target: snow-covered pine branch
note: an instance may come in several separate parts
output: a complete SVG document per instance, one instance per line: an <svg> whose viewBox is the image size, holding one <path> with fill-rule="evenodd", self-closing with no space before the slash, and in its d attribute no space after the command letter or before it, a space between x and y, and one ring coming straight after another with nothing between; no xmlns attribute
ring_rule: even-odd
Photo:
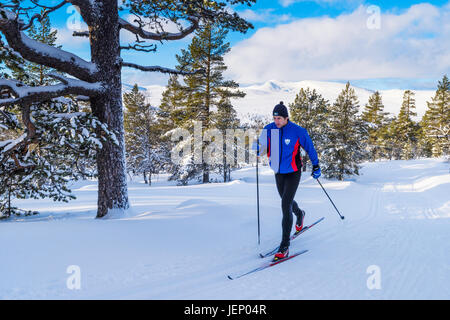
<svg viewBox="0 0 450 320"><path fill-rule="evenodd" d="M21 210L10 205L11 199L24 198L50 198L56 201L67 201L75 198L67 186L68 182L96 176L95 159L98 153L107 141L112 141L113 144L118 145L116 132L110 129L89 112L80 111L80 107L70 99L56 98L56 99L24 108L22 118L23 126L21 126L22 134L16 138L0 141L0 217L4 218L12 214L20 214ZM3 118L0 113L0 123Z"/></svg>
<svg viewBox="0 0 450 320"><path fill-rule="evenodd" d="M179 40L184 38L196 30L199 26L199 18L191 17L186 19L192 23L189 27L182 29L178 33L162 32L151 32L144 30L142 26L137 26L121 18L120 17L119 22L120 28L124 29L134 34L135 34L144 39L151 40L161 41L166 40L166 41L175 40Z"/></svg>
<svg viewBox="0 0 450 320"><path fill-rule="evenodd" d="M90 83L75 79L65 77L56 73L52 73L48 76L59 80L63 83L59 84L46 86L36 86L38 87L27 86L17 81L8 79L0 78L0 90L5 89L10 90L13 97L0 99L0 106L18 104L30 104L49 100L66 95L94 96L103 91L103 89L100 83Z"/></svg>
<svg viewBox="0 0 450 320"><path fill-rule="evenodd" d="M30 38L21 30L24 25L23 20L17 19L16 14L3 8L0 8L0 32L3 33L10 47L28 61L49 67L86 81L92 81L93 77L98 71L95 63L89 62L72 53L63 50L40 42Z"/></svg>
<svg viewBox="0 0 450 320"><path fill-rule="evenodd" d="M27 136L27 134L22 134L19 138L15 139L11 139L3 141L0 141L0 149L2 153L8 152L10 150L14 148L21 143L22 143Z"/></svg>

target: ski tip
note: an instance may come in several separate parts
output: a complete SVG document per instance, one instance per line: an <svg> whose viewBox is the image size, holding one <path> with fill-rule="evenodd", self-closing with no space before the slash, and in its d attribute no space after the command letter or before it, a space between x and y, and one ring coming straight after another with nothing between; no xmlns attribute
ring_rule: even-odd
<svg viewBox="0 0 450 320"><path fill-rule="evenodd" d="M228 279L233 280L233 278L229 275L227 275Z"/></svg>
<svg viewBox="0 0 450 320"><path fill-rule="evenodd" d="M265 256L264 255L260 253L259 256L260 258L264 258Z"/></svg>
<svg viewBox="0 0 450 320"><path fill-rule="evenodd" d="M303 254L308 252L308 250L306 249L295 253L290 256L292 258ZM286 258L289 259L289 258L290 257Z"/></svg>

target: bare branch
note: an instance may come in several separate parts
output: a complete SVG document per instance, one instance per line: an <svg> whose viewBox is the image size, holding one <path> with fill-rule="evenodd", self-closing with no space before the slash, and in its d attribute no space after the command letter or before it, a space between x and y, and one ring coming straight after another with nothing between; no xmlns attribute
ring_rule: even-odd
<svg viewBox="0 0 450 320"><path fill-rule="evenodd" d="M70 2L66 0L65 0L61 2L61 3L55 6L45 6L43 5L38 3L38 1L34 0L30 0L31 2L37 6L38 6L47 10L51 10L51 11L47 13L49 13L58 9L65 5L66 4Z"/></svg>
<svg viewBox="0 0 450 320"><path fill-rule="evenodd" d="M143 66L136 64L132 63L122 62L122 67L129 67L148 72L157 72L170 74L185 75L192 75L200 73L204 73L205 71L204 69L200 69L193 72L188 72L181 70L177 70L163 67L159 66Z"/></svg>
<svg viewBox="0 0 450 320"><path fill-rule="evenodd" d="M157 33L146 31L142 28L142 24L138 22L140 26L136 26L129 22L119 17L119 23L120 27L129 31L139 36L144 39L160 41L167 40L167 41L174 40L179 40L184 38L196 30L199 26L199 20L196 18L191 18L187 19L192 23L188 28L180 30L181 31L177 33L173 33L165 32Z"/></svg>
<svg viewBox="0 0 450 320"><path fill-rule="evenodd" d="M90 97L88 96L79 95L75 97L75 100L78 101L83 101L87 102L90 101Z"/></svg>
<svg viewBox="0 0 450 320"><path fill-rule="evenodd" d="M62 1L61 3L57 5L52 7L44 6L36 2L38 1L34 0L31 0L31 2L37 6L38 6L45 9L42 15L40 14L35 14L30 20L28 24L22 27L21 28L22 31L27 29L31 27L33 23L34 20L37 19L40 21L50 13L60 8L66 4L69 3L67 0Z"/></svg>
<svg viewBox="0 0 450 320"><path fill-rule="evenodd" d="M15 19L16 16L13 12L0 8L0 31L4 34L9 46L21 55L25 59L31 62L46 66L71 75L85 81L91 82L97 71L96 64L85 60L76 55L49 45L37 41L30 38L20 29L23 23Z"/></svg>
<svg viewBox="0 0 450 320"><path fill-rule="evenodd" d="M0 99L0 106L19 104L26 104L26 105L45 101L62 96L72 94L92 97L102 92L103 88L100 83L90 83L75 79L65 77L54 73L52 73L48 76L59 80L63 83L54 85L33 87L24 85L22 83L13 80L0 78L0 90L7 89L11 91L14 97L2 99Z"/></svg>
<svg viewBox="0 0 450 320"><path fill-rule="evenodd" d="M132 46L130 45L128 45L128 47L121 46L120 49L123 50L132 50L146 52L154 52L157 50L157 46L153 44L151 45L142 45L136 44Z"/></svg>
<svg viewBox="0 0 450 320"><path fill-rule="evenodd" d="M37 19L40 21L41 21L42 17L40 14L34 14L27 25L23 25L19 28L22 30L25 30L30 28L33 24L34 20Z"/></svg>
<svg viewBox="0 0 450 320"><path fill-rule="evenodd" d="M31 118L30 105L29 104L22 106L22 120L27 130L22 136L17 139L13 140L2 141L0 145L2 156L0 160L3 163L7 161L10 156L15 163L18 169L23 169L28 167L21 164L19 160L17 159L16 152L26 153L30 144L35 143L37 139L36 132L36 128Z"/></svg>
<svg viewBox="0 0 450 320"><path fill-rule="evenodd" d="M74 31L72 35L74 36L83 37L89 37L89 31Z"/></svg>

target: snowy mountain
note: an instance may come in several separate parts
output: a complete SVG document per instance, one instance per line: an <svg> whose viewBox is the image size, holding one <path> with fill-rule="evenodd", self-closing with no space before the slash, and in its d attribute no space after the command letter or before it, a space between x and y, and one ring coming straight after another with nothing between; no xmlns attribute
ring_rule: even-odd
<svg viewBox="0 0 450 320"><path fill-rule="evenodd" d="M226 275L236 275L258 267L272 258L261 259L258 255L279 244L281 233L281 217L280 200L270 167L261 167L259 179L260 187L261 244L257 243L256 190L255 167L248 167L232 172L232 182L176 186L161 176L150 187L139 181L129 182L129 198L133 210L120 219L95 220L97 201L97 183L93 181L79 181L73 187L77 200L66 203L46 199L13 201L21 208L41 211L40 215L24 218L14 217L0 224L0 242L5 244L0 251L0 261L8 261L0 267L0 299L281 299L450 299L449 253L450 249L450 185L449 164L440 158L405 161L382 161L364 164L359 178L346 181L320 180L345 218L341 220L316 181L307 175L302 178L295 199L306 212L305 226L323 216L325 220L291 242L291 253L308 248L307 253L271 268L234 280L229 280ZM79 289L73 289L74 270L79 270Z"/></svg>
<svg viewBox="0 0 450 320"><path fill-rule="evenodd" d="M296 82L286 82L275 80L271 80L260 84L255 84L247 86L242 86L241 90L247 94L245 98L241 99L237 99L233 102L238 113L241 116L247 113L267 114L270 115L274 105L283 100L285 104L292 103L301 88L308 88L315 89L328 100L333 103L341 91L345 87L345 83L307 80ZM397 115L400 109L402 102L404 90L395 89L389 90L379 90L382 96L386 112ZM415 94L417 115L416 120L420 119L426 111L427 106L426 102L431 100L435 93L435 90L412 90ZM166 87L157 85L142 86L148 94L150 103L155 105L159 105L162 93ZM361 111L374 91L363 88L352 86L355 90L360 102ZM124 83L124 90L128 91L133 87Z"/></svg>

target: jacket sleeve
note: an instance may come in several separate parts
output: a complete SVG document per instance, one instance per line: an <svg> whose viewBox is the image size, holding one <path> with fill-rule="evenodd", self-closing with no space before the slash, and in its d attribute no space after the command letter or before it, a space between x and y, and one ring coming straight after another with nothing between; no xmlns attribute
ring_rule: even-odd
<svg viewBox="0 0 450 320"><path fill-rule="evenodd" d="M317 153L315 149L312 141L306 129L304 128L299 128L300 132L299 133L299 138L300 144L303 148L308 154L311 161L312 165L318 165L319 161Z"/></svg>
<svg viewBox="0 0 450 320"><path fill-rule="evenodd" d="M267 137L268 125L266 125L261 132L261 133L258 138L258 140L253 141L252 150L259 152L257 154L261 156L266 154L268 150L268 145L267 147L268 141ZM258 143L259 141L259 145Z"/></svg>

